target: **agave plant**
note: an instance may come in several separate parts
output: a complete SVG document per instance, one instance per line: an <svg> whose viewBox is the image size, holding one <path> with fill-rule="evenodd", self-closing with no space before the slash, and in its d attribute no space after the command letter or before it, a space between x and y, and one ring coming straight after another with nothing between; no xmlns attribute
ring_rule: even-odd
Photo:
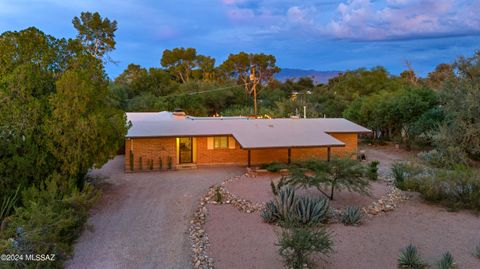
<svg viewBox="0 0 480 269"><path fill-rule="evenodd" d="M426 268L426 264L425 263L418 252L417 248L414 245L410 244L402 250L399 258L398 259L398 264L399 268L417 269L421 269Z"/></svg>
<svg viewBox="0 0 480 269"><path fill-rule="evenodd" d="M453 255L449 252L448 251L444 253L443 252L441 260L438 262L437 267L439 269L453 269L455 268L455 264Z"/></svg>
<svg viewBox="0 0 480 269"><path fill-rule="evenodd" d="M342 223L346 225L357 225L361 223L362 215L362 213L360 207L356 206L348 206L345 211L342 217Z"/></svg>
<svg viewBox="0 0 480 269"><path fill-rule="evenodd" d="M266 205L266 207L262 210L261 215L262 218L264 222L269 223L274 223L278 221L279 219L279 214L277 208L274 203L275 202L269 201Z"/></svg>
<svg viewBox="0 0 480 269"><path fill-rule="evenodd" d="M275 198L274 203L278 211L279 216L282 221L289 223L294 222L296 218L295 215L295 211L297 203L297 200L295 195L295 191L292 187L288 186L284 186L278 191L278 195Z"/></svg>
<svg viewBox="0 0 480 269"><path fill-rule="evenodd" d="M301 224L305 225L309 225L319 223L327 219L328 214L329 210L329 201L325 198L300 197L297 202L296 215L296 221Z"/></svg>

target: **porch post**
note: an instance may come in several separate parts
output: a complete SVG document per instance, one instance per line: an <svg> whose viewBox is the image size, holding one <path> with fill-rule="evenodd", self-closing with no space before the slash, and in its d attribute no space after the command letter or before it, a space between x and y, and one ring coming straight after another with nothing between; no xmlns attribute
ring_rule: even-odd
<svg viewBox="0 0 480 269"><path fill-rule="evenodd" d="M248 149L248 167L251 167L251 151L252 150Z"/></svg>
<svg viewBox="0 0 480 269"><path fill-rule="evenodd" d="M291 148L288 148L288 164L291 164Z"/></svg>
<svg viewBox="0 0 480 269"><path fill-rule="evenodd" d="M327 147L327 161L330 161L331 157L331 148L329 147Z"/></svg>

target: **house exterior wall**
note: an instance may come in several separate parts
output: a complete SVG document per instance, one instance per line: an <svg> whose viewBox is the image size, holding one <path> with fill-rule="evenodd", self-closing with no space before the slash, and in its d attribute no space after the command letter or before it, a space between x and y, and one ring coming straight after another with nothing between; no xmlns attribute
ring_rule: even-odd
<svg viewBox="0 0 480 269"><path fill-rule="evenodd" d="M172 157L172 169L178 163L177 152L176 138L170 137L168 138L137 138L127 139L125 145L125 170L130 172L130 150L132 150L134 158L134 170L140 170L140 157L142 157L142 170L149 170L149 160L153 160L153 169L157 171L160 167L160 159L162 159L163 169L167 169L168 157ZM235 142L235 147L230 146L228 149L212 149L208 144L208 137L195 137L196 145L194 152L194 160L197 165L247 165L248 161L248 150L242 149L239 143L230 137L229 141ZM288 149L283 148L279 149L251 149L251 164L256 165L273 162L288 162ZM331 153L332 157L336 156L341 157L351 156L356 159L357 153L358 134L354 133L331 133L329 134L346 144L345 147L331 147ZM312 148L291 148L291 162L311 158L327 159L327 147L314 147Z"/></svg>

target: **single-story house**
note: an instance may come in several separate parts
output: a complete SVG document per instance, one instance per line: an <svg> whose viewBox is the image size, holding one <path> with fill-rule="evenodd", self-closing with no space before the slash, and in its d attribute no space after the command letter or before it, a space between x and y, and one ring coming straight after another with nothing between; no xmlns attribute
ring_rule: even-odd
<svg viewBox="0 0 480 269"><path fill-rule="evenodd" d="M371 132L368 129L342 118L312 118L308 119L294 118L256 119L245 117L198 117L188 116L183 112L150 112L146 113L127 113L127 119L132 123L125 140L125 171L190 167L194 167L198 165L244 165L248 166L274 162L289 163L295 161L314 157L329 160L331 155L342 157L346 156L355 158L357 154L358 134Z"/></svg>

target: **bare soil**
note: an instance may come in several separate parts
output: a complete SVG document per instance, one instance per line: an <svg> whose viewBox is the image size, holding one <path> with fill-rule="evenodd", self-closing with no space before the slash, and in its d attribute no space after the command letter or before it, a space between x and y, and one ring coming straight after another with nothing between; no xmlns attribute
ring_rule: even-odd
<svg viewBox="0 0 480 269"><path fill-rule="evenodd" d="M441 207L425 202L414 193L411 199L402 203L393 211L381 216L366 218L362 225L355 227L338 224L328 225L327 229L332 233L335 251L325 261L316 256L318 263L317 268L343 269L347 268L366 269L374 269L397 268L397 259L402 248L411 243L417 246L422 256L429 264L434 265L445 251L451 251L459 268L480 268L480 260L472 255L476 245L480 244L480 217L468 211L450 212ZM224 269L249 268L282 268L282 262L276 247L278 227L263 223L258 212L251 214L242 213L230 205L209 205L209 214L206 225L206 230L211 244L209 252L214 259L216 268ZM252 201L267 201L272 198L269 184L270 180L278 180L278 176L268 174L262 177L246 178L226 184L226 188L234 194ZM366 147L366 151L368 160L379 160L382 174L389 173L389 167L393 162L414 157L416 153L408 152L390 147ZM372 197L364 197L346 192L339 193L332 204L335 207L342 207L348 204L357 204L364 205L374 200L385 192L387 184L383 182L373 183ZM307 193L313 194L314 190L308 190Z"/></svg>

